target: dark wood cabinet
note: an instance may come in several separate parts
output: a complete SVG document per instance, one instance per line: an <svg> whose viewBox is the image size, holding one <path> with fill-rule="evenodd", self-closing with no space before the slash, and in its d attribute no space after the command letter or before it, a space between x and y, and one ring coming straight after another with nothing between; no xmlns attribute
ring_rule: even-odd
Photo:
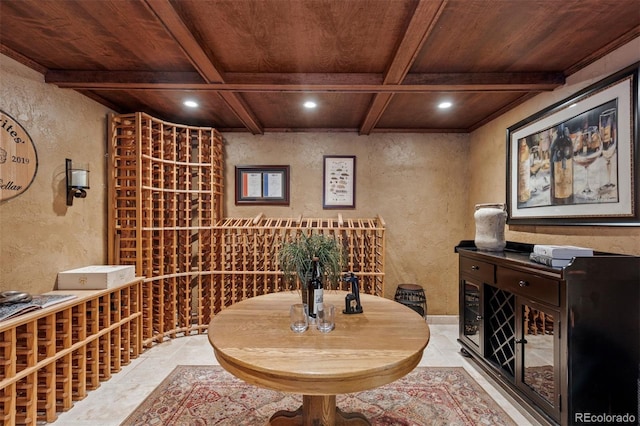
<svg viewBox="0 0 640 426"><path fill-rule="evenodd" d="M551 424L569 425L590 424L638 424L640 389L640 257L597 252L591 257L574 258L571 264L564 268L554 268L532 262L528 259L534 245L509 242L503 252L489 252L477 250L472 241L463 241L455 248L459 256L460 322L459 341L465 354L471 357L540 421Z"/></svg>

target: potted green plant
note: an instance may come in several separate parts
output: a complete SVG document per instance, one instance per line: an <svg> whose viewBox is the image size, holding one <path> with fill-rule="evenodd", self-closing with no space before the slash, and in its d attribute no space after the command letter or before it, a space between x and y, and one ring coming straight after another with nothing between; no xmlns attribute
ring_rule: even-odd
<svg viewBox="0 0 640 426"><path fill-rule="evenodd" d="M293 240L284 243L279 251L279 266L284 275L283 277L288 288L296 287L296 280L300 281L303 292L303 301L310 280L312 271L313 259L317 257L324 279L325 287L335 288L341 278L344 260L342 249L335 237L316 233L311 233L310 235L300 234Z"/></svg>

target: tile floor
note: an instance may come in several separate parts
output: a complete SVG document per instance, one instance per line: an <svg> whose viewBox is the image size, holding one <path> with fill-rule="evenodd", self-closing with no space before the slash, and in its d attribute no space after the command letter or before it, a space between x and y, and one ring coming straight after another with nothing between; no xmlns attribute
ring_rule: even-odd
<svg viewBox="0 0 640 426"><path fill-rule="evenodd" d="M97 389L89 392L87 398L76 402L72 409L59 415L58 419L52 424L56 426L117 426L130 414L177 365L216 365L217 361L205 334L179 338L164 342L146 351ZM431 339L424 353L420 366L462 366L509 414L519 426L539 426L527 413L513 404L511 399L499 386L494 384L466 358L460 354L459 345L456 340L458 332L457 317L435 317L428 317L431 333Z"/></svg>

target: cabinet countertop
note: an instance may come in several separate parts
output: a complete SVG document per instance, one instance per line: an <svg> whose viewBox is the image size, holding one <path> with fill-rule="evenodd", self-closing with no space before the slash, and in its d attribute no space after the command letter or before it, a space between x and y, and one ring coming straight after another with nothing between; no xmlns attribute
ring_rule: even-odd
<svg viewBox="0 0 640 426"><path fill-rule="evenodd" d="M503 266L522 269L535 274L548 276L552 278L560 279L564 279L566 267L552 267L534 262L529 259L529 255L533 250L533 244L520 243L514 242L508 242L504 250L496 252L486 251L480 250L476 248L473 241L467 240L461 242L454 248L457 253L464 256L481 260L489 260L499 266ZM595 251L593 256L588 259L601 258L633 258L633 256ZM571 265L577 266L582 263L578 256Z"/></svg>

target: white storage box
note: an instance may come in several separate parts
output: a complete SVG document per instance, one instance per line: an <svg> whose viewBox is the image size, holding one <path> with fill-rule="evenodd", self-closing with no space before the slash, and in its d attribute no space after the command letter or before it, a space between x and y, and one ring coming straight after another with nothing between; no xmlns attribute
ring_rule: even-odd
<svg viewBox="0 0 640 426"><path fill-rule="evenodd" d="M64 271L58 273L58 284L57 288L60 290L91 290L112 288L135 280L135 266L131 265L92 265L72 270Z"/></svg>

